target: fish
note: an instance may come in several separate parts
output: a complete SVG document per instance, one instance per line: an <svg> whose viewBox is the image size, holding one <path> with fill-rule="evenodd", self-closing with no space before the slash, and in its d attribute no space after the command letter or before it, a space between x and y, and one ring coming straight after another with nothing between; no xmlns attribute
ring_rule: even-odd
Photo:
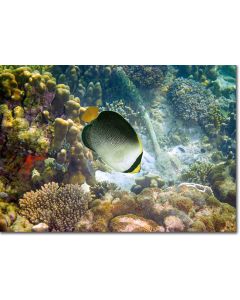
<svg viewBox="0 0 240 300"><path fill-rule="evenodd" d="M181 152L185 153L185 149L179 146L178 148Z"/></svg>
<svg viewBox="0 0 240 300"><path fill-rule="evenodd" d="M88 115L91 115L91 123L85 126L82 132L82 140L84 145L96 153L105 164L115 171L125 173L138 173L141 169L141 163L143 152L142 142L133 128L120 114L112 111L103 111L99 114L96 114L94 119L94 112L90 106Z"/></svg>
<svg viewBox="0 0 240 300"><path fill-rule="evenodd" d="M37 161L41 161L46 159L46 157L45 156L37 155L28 154L23 164L18 173L21 175L31 176L31 172L36 162Z"/></svg>

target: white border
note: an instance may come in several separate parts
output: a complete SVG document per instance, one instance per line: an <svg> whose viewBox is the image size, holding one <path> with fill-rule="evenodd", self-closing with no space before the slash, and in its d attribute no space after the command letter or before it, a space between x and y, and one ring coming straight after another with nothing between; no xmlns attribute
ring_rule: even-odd
<svg viewBox="0 0 240 300"><path fill-rule="evenodd" d="M68 234L34 235L18 234L12 235L0 234L0 299L36 300L49 299L122 299L168 299L201 300L205 299L234 300L239 298L238 286L240 265L239 244L239 234L188 234L152 235ZM0 4L1 12L0 25L1 31L0 64L239 64L239 15L238 1L230 0L206 1L176 0L120 1L93 0L83 1L49 1L12 0Z"/></svg>

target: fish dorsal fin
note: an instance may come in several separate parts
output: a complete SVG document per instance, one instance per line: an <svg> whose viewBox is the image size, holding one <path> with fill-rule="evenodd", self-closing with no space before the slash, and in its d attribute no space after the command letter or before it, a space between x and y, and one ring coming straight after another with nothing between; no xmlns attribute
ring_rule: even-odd
<svg viewBox="0 0 240 300"><path fill-rule="evenodd" d="M99 108L95 106L89 106L86 111L85 111L81 117L81 120L88 123L91 122L97 118L99 114Z"/></svg>
<svg viewBox="0 0 240 300"><path fill-rule="evenodd" d="M100 113L97 119L97 122L112 125L110 126L115 126L113 125L117 124L118 129L122 131L127 136L130 138L134 138L136 139L138 138L136 133L135 131L129 123L129 122L124 119L119 113L112 111L104 111Z"/></svg>

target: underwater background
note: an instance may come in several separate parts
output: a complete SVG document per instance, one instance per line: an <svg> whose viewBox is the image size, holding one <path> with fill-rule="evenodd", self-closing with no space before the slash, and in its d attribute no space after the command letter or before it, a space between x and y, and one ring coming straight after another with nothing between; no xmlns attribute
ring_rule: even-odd
<svg viewBox="0 0 240 300"><path fill-rule="evenodd" d="M69 66L45 66L0 66L0 231L11 232L155 232L236 232L236 66L102 66L91 65ZM133 127L139 135L143 143L143 154L141 171L137 174L126 174L115 172L102 162L94 152L84 146L81 140L81 133L85 125L82 117L88 106L97 106L102 111L110 110L120 113Z"/></svg>

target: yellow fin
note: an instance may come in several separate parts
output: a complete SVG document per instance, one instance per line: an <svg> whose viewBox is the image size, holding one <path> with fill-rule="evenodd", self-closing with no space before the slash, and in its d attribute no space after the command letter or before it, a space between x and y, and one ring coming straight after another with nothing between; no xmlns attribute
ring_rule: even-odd
<svg viewBox="0 0 240 300"><path fill-rule="evenodd" d="M131 175L133 173L139 173L141 169L141 164L139 164L131 173L130 171Z"/></svg>
<svg viewBox="0 0 240 300"><path fill-rule="evenodd" d="M99 114L99 108L95 106L89 106L85 112L83 114L81 118L82 121L90 123L88 122L90 122L97 118Z"/></svg>

